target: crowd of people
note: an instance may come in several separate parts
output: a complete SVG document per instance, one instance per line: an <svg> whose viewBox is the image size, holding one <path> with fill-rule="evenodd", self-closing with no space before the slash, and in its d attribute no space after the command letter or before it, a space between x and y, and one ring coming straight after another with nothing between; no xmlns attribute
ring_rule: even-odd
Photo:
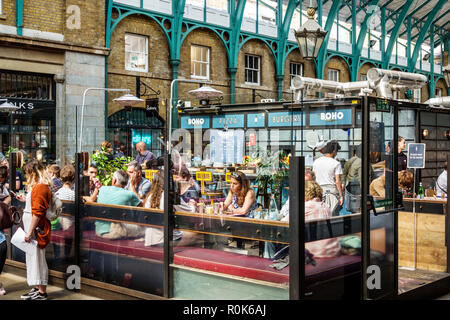
<svg viewBox="0 0 450 320"><path fill-rule="evenodd" d="M47 298L48 269L45 259L45 248L49 243L51 230L68 230L74 226L73 217L61 216L50 223L45 215L54 193L60 200L75 201L75 168L71 163L62 167L52 164L46 168L37 160L32 160L16 173L16 190L26 189L27 193L11 193L20 201L25 202L23 221L26 235L25 241L37 240L36 252L32 255L26 254L27 278L28 284L33 287L31 291L23 295L23 299L43 300ZM339 215L344 203L352 203L353 198L361 195L361 145L356 150L355 155L342 166L336 157L341 147L337 141L332 140L326 143L321 141L316 148L322 155L314 160L312 170L305 171L305 220L327 219ZM144 142L136 144L137 158L126 165L126 170L118 170L113 173L111 185L103 185L98 176L97 165L91 162L83 174L89 178L89 194L83 197L84 201L110 205L121 205L164 210L164 171L162 158L155 158L152 152L148 151ZM231 174L229 188L222 200L218 200L213 212L250 218L254 218L261 207L249 180L243 172L236 171ZM136 224L112 222L100 219L95 221L94 225L96 235L105 239L133 238L137 241L144 241L144 246L161 246L164 240L162 228L142 226ZM184 163L176 156L171 172L176 183L179 197L175 202L175 211L205 213L205 202L202 198L199 186ZM335 238L306 243L306 248L314 257L329 257L338 255L341 249L339 240ZM411 190L414 177L406 168L406 162L403 152L405 148L405 140L400 137L398 146L399 154L399 163L394 170L398 170L399 186L403 191ZM0 200L8 204L13 200L9 191L9 166L8 159L0 156ZM369 167L369 174L371 178L370 193L377 197L385 197L386 171L375 178L376 165ZM173 238L174 244L185 245L195 242L199 235L190 232L174 230ZM109 155L108 159L121 158L125 155L124 145L114 154L110 142L104 140L99 149ZM5 235L0 229L0 272L1 272L6 254ZM289 198L279 211L278 220L289 222ZM436 184L441 193L446 191L447 175L445 170L438 179ZM146 178L143 169L151 169L155 172L151 179ZM359 204L354 207L347 207L351 213L360 210ZM0 283L0 295L6 292ZM272 257L276 248L271 247L272 252L267 256ZM58 248L54 248L54 252L59 254ZM389 170L383 165L384 171Z"/></svg>

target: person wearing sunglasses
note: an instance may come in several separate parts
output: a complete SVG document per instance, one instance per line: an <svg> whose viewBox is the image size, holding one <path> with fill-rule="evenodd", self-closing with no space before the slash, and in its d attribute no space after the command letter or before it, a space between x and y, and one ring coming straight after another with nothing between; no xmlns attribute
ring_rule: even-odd
<svg viewBox="0 0 450 320"><path fill-rule="evenodd" d="M238 215L253 218L254 211L256 210L258 206L256 201L256 197L254 191L250 187L250 182L247 178L244 173L240 172L235 172L231 174L230 183L230 190L224 203L224 211L228 210L233 215Z"/></svg>

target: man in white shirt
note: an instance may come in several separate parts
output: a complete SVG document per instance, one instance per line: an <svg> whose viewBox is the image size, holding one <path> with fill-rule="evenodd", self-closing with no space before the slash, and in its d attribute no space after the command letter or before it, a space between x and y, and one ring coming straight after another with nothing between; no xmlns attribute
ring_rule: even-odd
<svg viewBox="0 0 450 320"><path fill-rule="evenodd" d="M325 202L330 206L333 216L339 215L340 208L342 207L344 201L341 181L342 169L340 162L334 159L341 148L339 144L336 140L330 140L324 148L320 150L324 155L314 161L313 170L316 176L316 182L322 187L324 195Z"/></svg>
<svg viewBox="0 0 450 320"><path fill-rule="evenodd" d="M445 162L444 167L445 168L438 178L436 184L436 193L438 197L441 197L446 195L447 193L447 169L446 171L447 166L447 162Z"/></svg>

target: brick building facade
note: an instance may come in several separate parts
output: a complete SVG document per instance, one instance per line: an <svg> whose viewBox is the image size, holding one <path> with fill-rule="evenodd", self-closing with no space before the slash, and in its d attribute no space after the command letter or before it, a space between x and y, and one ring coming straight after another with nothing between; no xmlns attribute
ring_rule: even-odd
<svg viewBox="0 0 450 320"><path fill-rule="evenodd" d="M31 104L34 110L21 110L13 115L15 121L13 146L23 148L31 158L41 154L44 159L49 158L64 163L72 159L76 151L77 124L81 118L76 119L76 106L81 106L83 91L88 87L105 87L105 56L109 53L105 46L105 3L101 1L59 0L52 1L40 0L28 1L2 0L0 19L0 72L2 77L0 85L0 97L20 106ZM105 98L103 92L90 92L86 104L83 132L85 136L83 150L90 151L97 147L104 137ZM9 135L7 130L2 130L2 153L9 144ZM48 81L48 90L42 85ZM46 95L42 96L44 90Z"/></svg>

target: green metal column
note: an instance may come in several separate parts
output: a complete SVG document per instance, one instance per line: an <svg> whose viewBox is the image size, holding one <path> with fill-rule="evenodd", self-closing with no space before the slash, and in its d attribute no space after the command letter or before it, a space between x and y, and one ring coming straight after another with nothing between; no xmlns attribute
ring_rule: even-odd
<svg viewBox="0 0 450 320"><path fill-rule="evenodd" d="M434 97L436 83L435 82L435 78L434 73L435 75L434 68L434 25L431 25L430 30L430 57L429 59L430 65L431 81L429 81L429 97L432 98Z"/></svg>
<svg viewBox="0 0 450 320"><path fill-rule="evenodd" d="M237 3L236 7L234 3L231 3L231 8L230 21L231 31L230 44L228 58L228 70L230 78L230 104L234 104L236 95L235 90L235 84L237 69L237 62L239 51L239 45L240 31L242 23L246 0L242 0Z"/></svg>
<svg viewBox="0 0 450 320"><path fill-rule="evenodd" d="M367 31L370 18L377 12L374 10L367 12L363 22L362 22L360 31L356 45L354 48L352 61L351 76L351 81L356 81L358 77L358 72L359 72L361 52ZM379 0L371 0L367 7L372 8L378 6Z"/></svg>
<svg viewBox="0 0 450 320"><path fill-rule="evenodd" d="M392 31L393 32L389 32L390 38L386 51L383 46L382 51L383 55L382 62L382 68L387 69L389 65L392 54L394 44L398 43L397 42L400 29L401 28L409 10L415 1L416 0L408 0L403 6L400 14L397 19L394 27ZM385 22L386 21L382 20L382 25L385 29Z"/></svg>
<svg viewBox="0 0 450 320"><path fill-rule="evenodd" d="M236 78L237 68L229 68L227 69L230 77L230 104L234 104L235 102L235 97L236 93L235 92L236 82Z"/></svg>
<svg viewBox="0 0 450 320"><path fill-rule="evenodd" d="M290 1L286 10L285 15L283 20L282 11L282 1L278 0L277 24L278 34L278 42L277 49L275 54L276 64L276 70L277 92L277 100L282 100L283 83L285 72L284 72L286 60L287 56L286 51L287 40L289 35L290 27L294 11L299 4L299 1Z"/></svg>
<svg viewBox="0 0 450 320"><path fill-rule="evenodd" d="M185 0L181 0L172 2L173 22L170 43L170 58L169 63L172 69L172 80L178 79L178 67L180 63L181 40L182 36L182 31L181 33L185 4ZM178 128L178 116L176 106L178 99L178 84L179 83L175 82L173 90L172 103L172 129Z"/></svg>
<svg viewBox="0 0 450 320"><path fill-rule="evenodd" d="M417 39L413 53L411 58L409 59L408 64L408 71L410 72L414 72L415 67L417 59L419 55L420 50L426 35L428 31L436 16L441 9L443 5L448 1L446 0L439 0L439 1L427 16L427 19L425 23L421 29Z"/></svg>
<svg viewBox="0 0 450 320"><path fill-rule="evenodd" d="M22 36L23 34L23 0L16 0L16 19L17 35Z"/></svg>
<svg viewBox="0 0 450 320"><path fill-rule="evenodd" d="M319 79L323 79L324 68L328 44L332 27L337 14L338 14L341 3L342 0L333 1L333 3L328 14L328 15L324 30L326 30L327 34L324 40L315 63L317 69L316 72L316 77Z"/></svg>

